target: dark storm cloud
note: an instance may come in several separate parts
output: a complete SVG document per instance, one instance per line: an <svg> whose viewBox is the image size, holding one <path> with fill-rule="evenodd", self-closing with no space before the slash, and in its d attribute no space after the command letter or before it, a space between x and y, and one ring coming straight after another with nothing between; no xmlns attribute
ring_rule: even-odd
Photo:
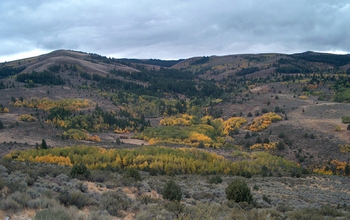
<svg viewBox="0 0 350 220"><path fill-rule="evenodd" d="M301 52L309 50L320 51L350 51L349 31L350 7L347 1L305 0L286 1L276 0L249 0L245 1L213 0L204 1L194 0L171 0L167 1L155 0L143 1L139 0L119 1L111 0L99 1L95 0L47 1L42 0L20 1L2 0L0 4L0 40L3 44L0 48L1 61L20 53L45 52L61 48L97 53L108 56L146 58L184 58L193 56L230 54L241 53L254 53L275 52L288 53Z"/></svg>

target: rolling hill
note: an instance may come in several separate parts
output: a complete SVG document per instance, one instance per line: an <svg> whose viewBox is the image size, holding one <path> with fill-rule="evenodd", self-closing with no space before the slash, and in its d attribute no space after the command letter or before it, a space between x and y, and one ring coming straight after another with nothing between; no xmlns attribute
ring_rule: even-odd
<svg viewBox="0 0 350 220"><path fill-rule="evenodd" d="M5 213L18 213L26 208L38 211L54 206L77 206L80 212L87 212L83 207L104 210L104 215L130 218L151 215L156 203L163 208L165 214L174 219L179 211L186 216L211 208L214 214L220 208L228 215L239 206L242 214L275 213L282 219L284 215L296 220L298 210L305 214L310 207L314 208L310 212L327 212L345 219L349 216L350 193L349 189L350 121L350 55L339 55L310 52L295 54L244 54L221 56L199 57L177 60L110 58L97 54L66 50L58 50L47 54L0 64L0 154L3 158L0 167L0 193L1 204L15 205L0 205L0 218ZM225 197L224 189L237 175L246 180L253 193L254 204L232 204ZM161 196L163 184L172 177L181 185L184 193L180 206L163 205ZM125 208L117 207L116 213L108 209L108 205L101 207L96 205L114 197L109 193L120 193ZM91 175L72 177L71 167L78 164L87 166ZM216 185L207 181L216 174L225 181ZM34 199L47 201L48 206L34 206ZM25 190L20 190L20 186L10 188L16 180L25 186ZM73 199L80 196L89 202L82 204ZM29 198L30 190L38 195ZM89 215L97 215L98 211L89 211ZM16 197L28 198L25 203ZM318 197L308 193L314 190ZM51 193L51 201L45 192ZM87 200L84 196L90 196L92 200ZM136 177L139 172L143 178Z"/></svg>

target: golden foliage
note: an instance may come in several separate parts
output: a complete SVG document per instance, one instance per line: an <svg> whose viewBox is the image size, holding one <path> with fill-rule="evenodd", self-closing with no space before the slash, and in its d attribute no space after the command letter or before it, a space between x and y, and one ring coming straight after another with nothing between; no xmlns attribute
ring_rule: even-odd
<svg viewBox="0 0 350 220"><path fill-rule="evenodd" d="M241 126L247 122L247 120L245 118L241 117L232 117L227 120L223 122L224 130L223 128L223 133L224 135L228 135L230 132L240 128Z"/></svg>
<svg viewBox="0 0 350 220"><path fill-rule="evenodd" d="M16 107L22 107L37 108L45 110L49 110L54 107L63 107L68 110L77 111L81 110L79 109L90 107L94 105L95 104L91 101L87 99L82 100L80 99L68 99L52 100L45 98L41 99L35 98L33 98L29 100L24 100L22 101L19 99L17 97L15 102L10 102L9 104Z"/></svg>
<svg viewBox="0 0 350 220"><path fill-rule="evenodd" d="M86 131L77 129L70 129L68 130L63 132L63 136L70 138L70 139L79 140L95 141L98 142L102 140L96 135L94 135L90 136Z"/></svg>
<svg viewBox="0 0 350 220"><path fill-rule="evenodd" d="M174 116L165 118L160 121L159 125L164 126L191 126L192 124L193 116L187 114L183 114L177 117Z"/></svg>
<svg viewBox="0 0 350 220"><path fill-rule="evenodd" d="M334 159L335 160L330 161L329 164L320 168L316 168L313 170L315 173L329 175L335 174L339 175L343 175L344 173L345 167L347 163L348 162L343 161L339 161Z"/></svg>
<svg viewBox="0 0 350 220"><path fill-rule="evenodd" d="M307 96L303 95L302 95L298 97L299 99L303 100L307 100L309 98Z"/></svg>
<svg viewBox="0 0 350 220"><path fill-rule="evenodd" d="M334 131L341 131L343 129L338 125L334 127Z"/></svg>
<svg viewBox="0 0 350 220"><path fill-rule="evenodd" d="M256 144L255 144L251 146L250 145L250 150L258 150L273 151L277 149L277 143L258 143Z"/></svg>
<svg viewBox="0 0 350 220"><path fill-rule="evenodd" d="M57 156L53 156L49 154L49 155L40 156L36 156L34 159L31 155L28 159L29 162L33 162L46 163L62 165L67 166L72 166L72 164L69 157Z"/></svg>
<svg viewBox="0 0 350 220"><path fill-rule="evenodd" d="M204 134L203 134L196 132L192 132L191 131L190 136L188 140L190 141L184 141L190 144L195 144L195 146L198 145L198 142L202 142L204 143L206 147L210 147L208 146L213 142L211 138Z"/></svg>
<svg viewBox="0 0 350 220"><path fill-rule="evenodd" d="M4 108L0 106L0 113L9 113L10 111L8 108Z"/></svg>
<svg viewBox="0 0 350 220"><path fill-rule="evenodd" d="M127 131L129 130L123 129L118 128L114 130L115 133L120 134L127 134L131 132Z"/></svg>
<svg viewBox="0 0 350 220"><path fill-rule="evenodd" d="M94 135L90 136L87 136L85 140L99 142L102 140L98 137L100 136Z"/></svg>
<svg viewBox="0 0 350 220"><path fill-rule="evenodd" d="M274 156L264 152L243 153L240 161L233 162L224 158L224 157L214 153L210 153L206 151L192 148L179 148L153 147L149 146L140 148L128 149L106 149L97 147L77 146L72 147L54 148L37 150L33 149L22 151L15 151L5 156L6 158L24 161L59 164L61 165L84 164L90 169L103 169L109 165L112 166L126 169L131 168L148 171L152 169L159 173L174 174L215 174L219 173L224 174L239 174L243 172L248 172L252 174L260 174L262 165L266 165L271 172L295 170L301 168L296 164L286 160L281 157Z"/></svg>
<svg viewBox="0 0 350 220"><path fill-rule="evenodd" d="M339 145L340 150L342 153L346 153L350 152L350 145L344 144L346 145Z"/></svg>
<svg viewBox="0 0 350 220"><path fill-rule="evenodd" d="M20 115L19 120L22 121L28 122L32 122L36 121L36 118L28 114L22 114L24 115Z"/></svg>
<svg viewBox="0 0 350 220"><path fill-rule="evenodd" d="M268 112L270 113L265 113L264 115L257 117L254 119L252 124L247 126L247 129L258 132L264 130L273 122L279 121L282 120L282 117L279 115L273 112Z"/></svg>

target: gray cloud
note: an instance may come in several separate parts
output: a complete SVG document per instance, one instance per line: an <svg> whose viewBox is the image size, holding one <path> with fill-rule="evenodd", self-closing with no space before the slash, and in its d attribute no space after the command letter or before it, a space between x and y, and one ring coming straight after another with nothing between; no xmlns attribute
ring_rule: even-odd
<svg viewBox="0 0 350 220"><path fill-rule="evenodd" d="M0 40L2 44L0 51L0 59L5 60L20 53L45 52L61 48L98 53L102 55L122 57L174 59L196 56L232 54L241 53L256 53L275 52L288 53L301 52L309 50L318 51L341 51L349 53L350 49L349 36L350 4L345 0L336 1L328 0L296 0L291 2L276 0L249 0L245 1L213 0L204 1L194 0L171 0L167 1L155 0L133 0L125 1L107 0L103 1L91 0L65 0L61 1L45 0L19 1L2 0L0 4Z"/></svg>

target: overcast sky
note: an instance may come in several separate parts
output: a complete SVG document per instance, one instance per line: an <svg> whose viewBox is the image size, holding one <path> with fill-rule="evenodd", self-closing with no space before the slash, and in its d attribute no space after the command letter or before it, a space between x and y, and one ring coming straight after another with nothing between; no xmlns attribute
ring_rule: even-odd
<svg viewBox="0 0 350 220"><path fill-rule="evenodd" d="M144 58L175 59L199 56L221 55L247 53L266 53L270 52L291 53L310 51L318 51L340 53L350 53L350 1L345 0L229 0L76 0L0 0L0 61L8 61L41 54L60 49L69 49L98 54L110 57L121 58Z"/></svg>

